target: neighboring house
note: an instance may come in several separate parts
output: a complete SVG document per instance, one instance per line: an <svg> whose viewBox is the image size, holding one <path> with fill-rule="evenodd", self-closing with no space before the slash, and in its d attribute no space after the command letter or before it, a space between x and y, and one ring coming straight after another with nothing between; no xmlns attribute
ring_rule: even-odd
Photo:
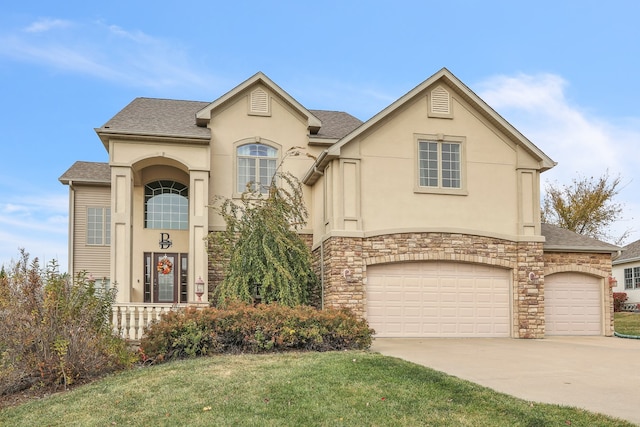
<svg viewBox="0 0 640 427"><path fill-rule="evenodd" d="M615 292L622 292L626 293L628 298L627 304L640 304L640 239L624 247L621 255L614 259L613 264L613 275L617 282L613 290Z"/></svg>
<svg viewBox="0 0 640 427"><path fill-rule="evenodd" d="M347 307L366 318L380 337L495 337L538 338L555 334L612 335L611 257L619 248L540 223L540 174L556 164L445 68L441 70L364 123L344 112L309 110L260 72L211 103L137 98L96 131L108 154L109 163L77 162L59 179L70 188L69 271L85 271L118 286L118 302L113 320L131 337L138 336L150 313L197 301L195 282L204 279L210 292L223 277L224 261L208 258L204 238L224 228L224 221L207 206L218 195L237 198L249 182L267 182L289 148L302 146L311 156L288 157L282 167L302 180L310 218L301 233L313 251L322 288L321 305Z"/></svg>

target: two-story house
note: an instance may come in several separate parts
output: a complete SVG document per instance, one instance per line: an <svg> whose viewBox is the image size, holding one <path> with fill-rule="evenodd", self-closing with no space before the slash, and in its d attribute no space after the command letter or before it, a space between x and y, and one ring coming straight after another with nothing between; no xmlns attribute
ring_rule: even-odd
<svg viewBox="0 0 640 427"><path fill-rule="evenodd" d="M302 146L311 156L288 157L282 167L302 180L310 220L301 233L314 253L322 288L321 305L348 307L367 319L380 337L494 337L539 338L554 334L612 335L611 257L619 248L540 223L540 175L556 163L498 114L448 70L443 68L364 123L344 112L309 110L260 72L212 102L137 98L96 131L108 154L108 163L77 162L59 178L70 189L69 272L84 271L119 288L115 321L134 332L150 312L196 301L195 283L202 279L211 291L223 276L224 262L208 259L205 237L224 228L224 221L208 206L216 195L237 198L249 182L268 182L288 149Z"/></svg>

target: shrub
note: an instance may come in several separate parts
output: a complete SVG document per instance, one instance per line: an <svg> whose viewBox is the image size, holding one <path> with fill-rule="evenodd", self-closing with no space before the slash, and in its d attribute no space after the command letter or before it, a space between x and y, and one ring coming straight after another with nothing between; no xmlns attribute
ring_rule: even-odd
<svg viewBox="0 0 640 427"><path fill-rule="evenodd" d="M199 356L217 353L249 353L278 352L294 350L305 351L324 351L350 349L365 349L370 347L373 333L365 320L357 318L351 311L344 309L332 309L320 310L307 306L289 307L276 304L260 304L255 306L237 302L229 305L225 308L186 309L165 314L159 321L150 325L146 330L140 346L143 359L148 359L158 362L169 359Z"/></svg>
<svg viewBox="0 0 640 427"><path fill-rule="evenodd" d="M67 275L58 273L55 260L44 271L40 268L37 258L30 263L28 254L21 250L21 258L0 279L0 395L14 392L36 386L67 386L75 381L88 379L129 366L135 361L135 355L128 348L125 341L114 335L110 323L111 307L115 297L115 290L98 290L92 281L88 281L80 274L74 281Z"/></svg>
<svg viewBox="0 0 640 427"><path fill-rule="evenodd" d="M618 312L622 311L623 304L627 301L628 297L626 293L624 292L614 292L613 295L614 308L614 312Z"/></svg>

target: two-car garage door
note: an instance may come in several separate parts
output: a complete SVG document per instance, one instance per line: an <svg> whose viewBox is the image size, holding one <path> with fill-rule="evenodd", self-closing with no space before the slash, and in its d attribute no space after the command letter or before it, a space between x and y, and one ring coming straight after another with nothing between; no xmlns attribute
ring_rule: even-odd
<svg viewBox="0 0 640 427"><path fill-rule="evenodd" d="M370 326L375 329L377 337L510 337L510 270L483 265L448 262L407 262L368 266L367 271L367 316Z"/></svg>

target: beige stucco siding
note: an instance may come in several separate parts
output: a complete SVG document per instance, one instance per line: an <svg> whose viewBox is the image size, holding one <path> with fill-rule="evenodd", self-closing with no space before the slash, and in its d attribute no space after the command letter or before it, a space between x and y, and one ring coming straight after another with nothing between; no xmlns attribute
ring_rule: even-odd
<svg viewBox="0 0 640 427"><path fill-rule="evenodd" d="M132 140L123 137L122 139L112 140L110 147L110 165L131 166L135 165L138 170L148 166L166 163L171 163L179 167L185 168L185 172L190 169L193 170L208 170L209 166L208 157L208 147L204 145L191 145L186 143L176 142L148 142Z"/></svg>
<svg viewBox="0 0 640 427"><path fill-rule="evenodd" d="M531 166L536 161L524 158L529 154L517 149L516 145L481 116L477 114L462 100L452 96L453 119L428 117L426 95L416 98L397 113L340 149L340 160L333 160L331 167L340 170L339 174L333 173L332 200L335 218L350 217L349 207L362 218L360 230L366 233L385 232L393 230L444 229L513 237L526 234L523 227L525 223L539 228L537 201L538 170L532 169L524 176L517 170L523 165ZM418 163L417 140L422 139L462 141L462 194L435 194L418 187ZM333 223L333 230L353 230L353 223L338 220ZM349 170L344 162L351 158L358 166ZM360 176L357 181L349 180L349 176L357 170ZM336 202L335 194L343 195Z"/></svg>
<svg viewBox="0 0 640 427"><path fill-rule="evenodd" d="M141 302L143 298L144 279L143 256L145 252L189 253L188 278L206 277L207 265L204 237L208 228L206 207L208 203L210 167L210 149L206 140L185 140L177 138L159 138L154 142L121 135L109 140L112 189L111 201L112 211L111 280L117 282L119 287L118 302ZM144 229L144 186L149 182L162 179L173 180L189 186L189 230ZM161 232L169 232L172 247L162 249L159 244ZM188 297L192 301L195 297L190 288Z"/></svg>
<svg viewBox="0 0 640 427"><path fill-rule="evenodd" d="M303 117L276 96L265 86L261 87L268 93L271 104L271 114L267 116L248 115L248 95L236 97L230 104L213 111L209 126L212 134L211 151L211 164L212 176L209 189L211 200L216 196L230 197L237 194L235 187L236 162L235 151L239 145L254 143L262 143L277 148L281 160L287 151L293 147L303 147L305 154L295 157L288 157L283 164L283 170L290 172L300 180L313 163L313 158L306 156L306 152L316 157L320 152L320 148L307 145L308 141L307 119ZM214 230L224 226L221 218L212 211L209 217L209 224ZM308 186L305 192L305 203L310 212L314 204ZM309 224L314 223L310 217Z"/></svg>
<svg viewBox="0 0 640 427"><path fill-rule="evenodd" d="M72 250L73 264L73 273L75 277L79 272L84 271L88 274L92 274L96 279L109 278L110 258L110 245L87 245L87 210L89 207L106 208L110 207L110 188L99 186L88 186L74 185L72 190L75 197L73 215L75 222L73 229L73 246Z"/></svg>

